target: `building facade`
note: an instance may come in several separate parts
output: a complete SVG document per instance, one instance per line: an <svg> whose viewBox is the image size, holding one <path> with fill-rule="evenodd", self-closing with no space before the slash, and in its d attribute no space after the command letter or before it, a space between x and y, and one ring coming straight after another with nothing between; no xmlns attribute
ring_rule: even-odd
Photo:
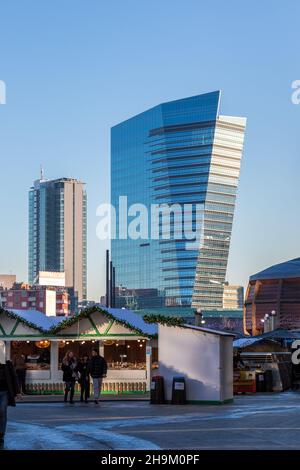
<svg viewBox="0 0 300 470"><path fill-rule="evenodd" d="M244 331L248 334L253 335L257 335L261 334L265 331L273 330L278 328L289 329L300 329L300 257L292 260L272 266L250 277L245 297L244 316ZM265 328L265 322L269 327Z"/></svg>
<svg viewBox="0 0 300 470"><path fill-rule="evenodd" d="M230 285L226 282L224 286L223 299L223 308L226 309L232 309L236 310L243 309L244 303L244 290L243 286L235 285Z"/></svg>
<svg viewBox="0 0 300 470"><path fill-rule="evenodd" d="M87 205L86 194L83 183L74 179L63 178L55 180L37 180L29 192L29 264L28 268L29 284L33 285L36 281L40 272L58 272L65 273L65 285L75 290L80 301L86 299L87 293Z"/></svg>
<svg viewBox="0 0 300 470"><path fill-rule="evenodd" d="M65 273L66 272L50 272L40 271L38 274L35 284L36 285L45 286L64 287L66 286Z"/></svg>
<svg viewBox="0 0 300 470"><path fill-rule="evenodd" d="M223 308L223 287L225 280L233 219L246 122L245 118L219 115L220 91L210 93L161 104L113 127L111 133L111 201L116 210L116 237L112 236L112 261L116 271L116 290L122 293L120 301L124 303L126 296L135 308L146 307L188 307L208 309ZM169 217L158 216L158 226L155 236L143 230L142 237L135 239L127 235L127 225L141 205L148 208L148 220L154 207L164 207L170 210ZM125 196L129 216L126 221L120 206L120 196ZM197 239L192 246L187 244L190 240L190 233L185 232L186 220ZM116 295L116 307L119 300Z"/></svg>
<svg viewBox="0 0 300 470"><path fill-rule="evenodd" d="M16 281L16 275L6 274L0 274L0 290L5 289L9 289L13 286Z"/></svg>
<svg viewBox="0 0 300 470"><path fill-rule="evenodd" d="M66 288L59 288L39 286L30 287L28 284L16 284L10 289L0 291L0 306L5 309L30 310L36 310L43 313L48 316L68 316L72 313L71 310L71 296Z"/></svg>

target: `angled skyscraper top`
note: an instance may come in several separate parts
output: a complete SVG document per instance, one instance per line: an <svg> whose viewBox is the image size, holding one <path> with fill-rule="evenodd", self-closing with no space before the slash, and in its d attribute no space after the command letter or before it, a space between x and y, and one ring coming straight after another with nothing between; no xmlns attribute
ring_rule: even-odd
<svg viewBox="0 0 300 470"><path fill-rule="evenodd" d="M149 239L112 239L112 260L116 270L116 284L117 288L116 305L135 308L164 307L190 307L208 309L222 308L223 288L225 280L244 137L246 119L241 117L223 116L219 114L220 91L200 95L161 104L121 123L112 128L111 137L111 202L117 208L119 196L126 196L128 206L138 203L146 206L166 204L189 208L192 227L197 228L197 205L203 205L201 241L193 251L186 248L186 241L182 236L182 228L177 225L176 214L170 217L174 237L170 239L154 239L149 235ZM164 222L160 220L160 233L164 233Z"/></svg>

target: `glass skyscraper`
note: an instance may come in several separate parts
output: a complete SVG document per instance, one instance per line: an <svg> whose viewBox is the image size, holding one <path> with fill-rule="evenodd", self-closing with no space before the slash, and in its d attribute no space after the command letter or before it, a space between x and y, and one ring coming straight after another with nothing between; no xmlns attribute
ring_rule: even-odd
<svg viewBox="0 0 300 470"><path fill-rule="evenodd" d="M72 287L77 294L79 301L86 300L87 290L87 232L86 222L87 216L87 205L86 194L83 183L74 179L64 178L53 180L45 180L41 178L35 182L29 193L29 248L28 270L29 284L34 284L40 271L65 272L66 287Z"/></svg>
<svg viewBox="0 0 300 470"><path fill-rule="evenodd" d="M219 114L220 91L200 95L161 104L115 126L111 129L111 202L117 211L117 236L111 243L112 260L116 270L116 305L134 308L185 307L208 309L222 308L223 295L235 204L243 145L246 119L241 117L223 116ZM128 208L133 204L143 204L150 210L151 205L174 204L180 208L187 207L192 228L198 230L196 205L202 205L201 241L194 249L188 249L182 226L178 221L175 212L170 215L170 227L165 227L166 219L159 217L159 237L154 239L151 235L138 239L124 238L124 218L119 209L119 196L126 196ZM171 231L172 237L167 238L163 236L165 229ZM123 233L123 238L118 237L120 228Z"/></svg>

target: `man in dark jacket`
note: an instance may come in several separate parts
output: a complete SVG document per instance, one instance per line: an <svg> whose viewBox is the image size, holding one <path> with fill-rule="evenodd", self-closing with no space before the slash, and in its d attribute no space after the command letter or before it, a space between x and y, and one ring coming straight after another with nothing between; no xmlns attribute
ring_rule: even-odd
<svg viewBox="0 0 300 470"><path fill-rule="evenodd" d="M0 443L3 443L6 429L7 419L7 406L16 406L15 397L21 393L19 388L18 381L14 367L11 361L7 361L6 364L0 364Z"/></svg>
<svg viewBox="0 0 300 470"><path fill-rule="evenodd" d="M107 363L104 357L100 356L97 349L92 349L92 357L89 363L89 372L93 380L94 400L97 405L100 396L102 385L103 378L106 377L107 371Z"/></svg>

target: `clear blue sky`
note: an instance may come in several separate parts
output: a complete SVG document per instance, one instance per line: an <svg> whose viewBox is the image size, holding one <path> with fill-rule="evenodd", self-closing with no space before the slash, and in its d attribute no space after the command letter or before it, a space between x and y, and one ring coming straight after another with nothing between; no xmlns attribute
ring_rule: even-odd
<svg viewBox="0 0 300 470"><path fill-rule="evenodd" d="M44 0L12 0L0 2L0 78L7 84L7 105L0 106L1 210L0 255L0 272L14 272L20 280L27 279L27 192L34 179L38 177L40 163L44 166L47 178L66 176L79 178L87 182L88 200L88 250L89 298L97 298L104 293L104 245L96 237L96 206L109 199L109 131L111 126L158 103L219 89L223 90L221 113L246 116L248 123L229 263L228 281L246 284L249 275L273 263L300 256L299 182L300 170L300 107L291 103L291 81L300 79L299 54L300 32L300 4L297 0L284 2L274 0L250 1L153 0L149 2L138 0Z"/></svg>

